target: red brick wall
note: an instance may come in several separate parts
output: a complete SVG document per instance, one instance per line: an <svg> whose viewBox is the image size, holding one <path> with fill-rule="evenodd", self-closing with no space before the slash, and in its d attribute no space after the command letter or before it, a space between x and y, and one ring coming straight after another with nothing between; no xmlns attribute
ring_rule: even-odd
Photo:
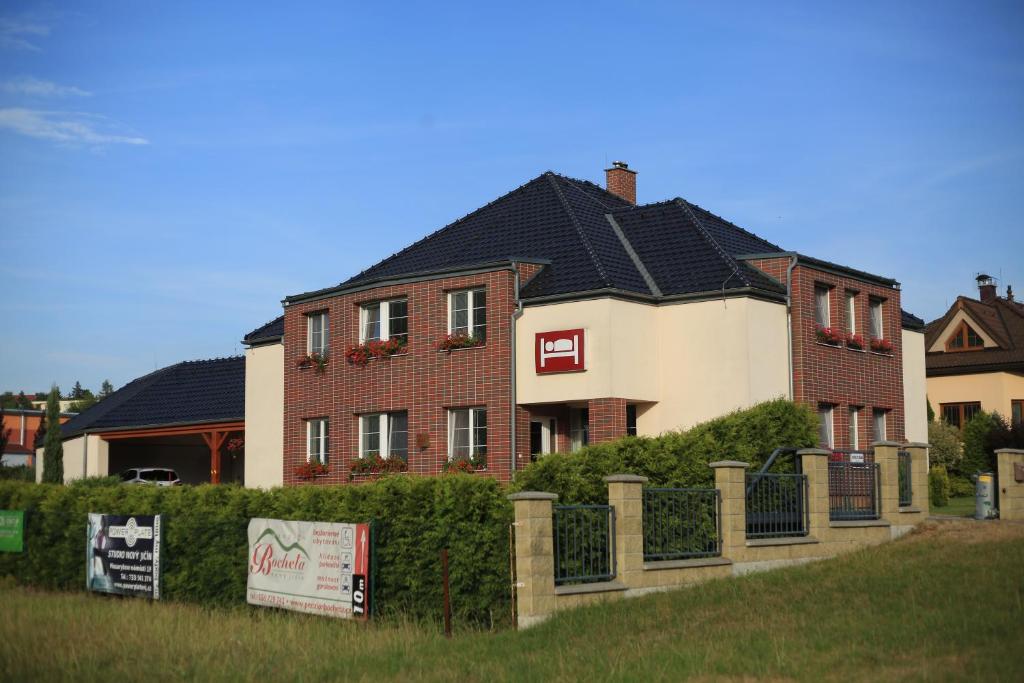
<svg viewBox="0 0 1024 683"><path fill-rule="evenodd" d="M511 317L514 307L514 281L512 271L504 270L482 274L385 287L287 306L285 313L285 339L284 484L299 483L293 472L306 458L305 423L306 418L328 417L330 421L329 463L332 472L317 483L335 484L348 482L349 465L358 455L358 414L407 410L409 418L409 471L429 475L440 472L447 458L447 408L486 407L488 416L488 475L507 481L510 473ZM359 304L398 297L408 298L409 342L406 354L372 361L362 367L346 363L344 351L358 342ZM437 351L437 344L447 335L447 291L482 286L487 290L487 345L445 353ZM298 369L295 361L306 353L307 335L305 314L327 309L330 327L329 363L324 373L319 374L312 368ZM426 434L430 444L421 450L416 444L418 434Z"/></svg>
<svg viewBox="0 0 1024 683"><path fill-rule="evenodd" d="M859 415L860 448L865 448L872 440L872 409L887 409L887 439L901 442L905 437L902 376L901 307L899 290L817 270L805 265L798 265L793 271L792 316L795 399L816 408L823 402L834 404L835 448L849 448L849 407L863 407ZM814 288L817 283L830 286L831 326L847 331L845 292L856 291L856 330L868 345L869 297L884 299L883 310L884 337L894 344L892 354L886 355L821 344L816 341ZM789 258L755 259L749 262L785 284Z"/></svg>
<svg viewBox="0 0 1024 683"><path fill-rule="evenodd" d="M589 400L589 440L591 444L596 444L610 441L620 438L626 434L626 399L620 398L601 398Z"/></svg>

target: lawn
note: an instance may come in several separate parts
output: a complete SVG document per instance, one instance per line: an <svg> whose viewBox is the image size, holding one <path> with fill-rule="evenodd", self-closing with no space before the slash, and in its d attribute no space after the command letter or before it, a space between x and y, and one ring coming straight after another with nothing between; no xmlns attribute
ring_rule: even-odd
<svg viewBox="0 0 1024 683"><path fill-rule="evenodd" d="M932 506L930 510L932 514L965 517L973 517L976 509L976 505L974 496L965 496L961 497L951 497L947 506L941 507Z"/></svg>
<svg viewBox="0 0 1024 683"><path fill-rule="evenodd" d="M929 523L908 538L832 560L735 579L720 580L690 589L563 613L538 627L522 632L458 632L451 642L440 636L437 625L388 621L365 625L244 607L228 610L205 610L194 606L85 595L43 593L7 584L0 589L0 674L7 680L357 680L561 680L739 680L748 678L818 680L1024 680L1024 524L946 521Z"/></svg>

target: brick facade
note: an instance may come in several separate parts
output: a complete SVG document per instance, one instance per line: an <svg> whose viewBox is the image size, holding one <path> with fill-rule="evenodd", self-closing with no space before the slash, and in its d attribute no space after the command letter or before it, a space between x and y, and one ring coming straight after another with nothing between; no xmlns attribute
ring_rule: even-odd
<svg viewBox="0 0 1024 683"><path fill-rule="evenodd" d="M794 399L818 409L821 403L834 405L834 447L838 449L850 448L850 406L861 408L858 417L859 446L864 449L876 437L872 433L872 410L886 410L887 440L902 441L905 437L903 394L901 302L899 289L798 264L792 273L792 315ZM866 349L862 351L846 348L845 344L836 347L820 343L816 340L814 288L818 284L830 286L831 326L848 332L846 292L855 292L855 313L856 331L869 344L869 302L872 297L883 301L883 336L893 344L892 354L879 354ZM785 284L789 257L753 259L748 262Z"/></svg>

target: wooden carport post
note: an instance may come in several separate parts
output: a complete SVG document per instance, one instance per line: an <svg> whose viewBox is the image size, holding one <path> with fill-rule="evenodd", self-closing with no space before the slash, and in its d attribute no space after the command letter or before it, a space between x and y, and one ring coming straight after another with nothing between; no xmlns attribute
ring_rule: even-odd
<svg viewBox="0 0 1024 683"><path fill-rule="evenodd" d="M220 478L221 461L220 456L220 449L228 434L226 431L214 431L212 432L205 432L201 434L204 441L210 450L211 464L210 480L211 484L220 484Z"/></svg>

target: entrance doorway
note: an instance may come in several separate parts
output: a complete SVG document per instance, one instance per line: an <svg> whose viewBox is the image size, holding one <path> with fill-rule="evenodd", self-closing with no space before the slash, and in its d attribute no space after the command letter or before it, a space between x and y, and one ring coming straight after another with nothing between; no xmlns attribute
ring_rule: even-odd
<svg viewBox="0 0 1024 683"><path fill-rule="evenodd" d="M557 430L557 422L555 418L546 418L531 418L530 427L530 445L531 461L535 461L538 456L553 452Z"/></svg>

